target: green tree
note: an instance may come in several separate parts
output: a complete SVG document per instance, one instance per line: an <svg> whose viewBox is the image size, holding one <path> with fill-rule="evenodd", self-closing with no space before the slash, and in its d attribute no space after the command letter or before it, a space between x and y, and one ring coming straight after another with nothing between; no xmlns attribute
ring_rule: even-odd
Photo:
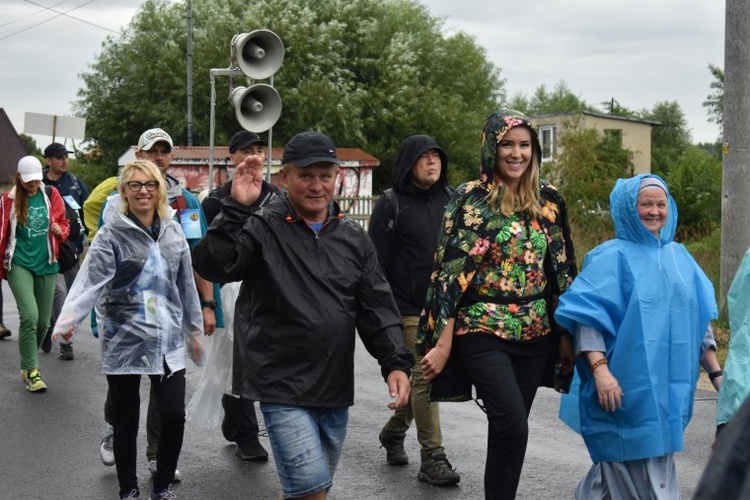
<svg viewBox="0 0 750 500"><path fill-rule="evenodd" d="M679 232L682 237L686 235L707 234L712 230L720 226L721 218L721 199L722 165L721 159L714 156L696 146L689 146L672 166L666 179L671 193L678 207Z"/></svg>
<svg viewBox="0 0 750 500"><path fill-rule="evenodd" d="M666 178L672 165L674 165L691 144L690 134L685 116L679 104L675 101L663 101L655 104L651 111L643 111L643 118L661 123L661 125L652 127L651 162L651 171Z"/></svg>
<svg viewBox="0 0 750 500"><path fill-rule="evenodd" d="M549 176L553 178L564 195L570 210L571 216L576 222L578 227L591 227L600 228L609 224L609 219L606 215L609 209L609 195L617 179L629 175L632 167L632 152L623 148L617 135L603 134L593 128L583 128L579 118L573 118L565 123L560 135L560 152L554 164L548 166Z"/></svg>
<svg viewBox="0 0 750 500"><path fill-rule="evenodd" d="M451 178L455 182L475 177L479 158L479 135L485 119L503 96L503 81L483 50L468 33L445 35L444 20L433 16L417 0L318 0L257 0L250 9L243 0L193 0L194 36L194 144L209 143L210 69L228 67L232 35L266 27L279 35L285 46L284 64L273 78L283 104L282 116L274 126L274 146L281 146L296 132L314 128L330 135L340 147L360 147L382 160L376 172L376 188L390 181L390 166L401 139L418 132L434 136L451 157ZM178 143L186 143L184 5L166 0L146 0L121 37L108 39L88 71L81 74L84 86L78 92L77 111L87 118L89 137L109 165L148 127L159 126L169 131ZM215 143L224 145L239 126L228 98L228 78L217 77ZM246 77L236 77L233 86L248 86L251 82Z"/></svg>
<svg viewBox="0 0 750 500"><path fill-rule="evenodd" d="M567 113L577 113L586 110L593 110L583 99L573 93L565 81L559 81L554 87L552 91L548 91L545 83L539 86L530 98L521 93L514 95L507 103L508 107L522 112L530 116L544 114Z"/></svg>
<svg viewBox="0 0 750 500"><path fill-rule="evenodd" d="M709 94L703 103L703 107L707 109L710 122L718 124L721 137L723 134L723 103L724 93L725 73L721 68L709 63L708 68L714 79L710 84L710 88L713 89L713 93Z"/></svg>
<svg viewBox="0 0 750 500"><path fill-rule="evenodd" d="M37 145L36 140L31 136L23 133L18 135L24 145L25 149L29 155L37 155L41 157L43 153L42 152Z"/></svg>

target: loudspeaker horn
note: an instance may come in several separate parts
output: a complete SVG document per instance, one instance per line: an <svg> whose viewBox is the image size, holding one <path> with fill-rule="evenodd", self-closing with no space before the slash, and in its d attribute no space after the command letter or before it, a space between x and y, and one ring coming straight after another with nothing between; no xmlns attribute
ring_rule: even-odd
<svg viewBox="0 0 750 500"><path fill-rule="evenodd" d="M234 107L238 123L246 130L257 133L266 131L274 125L280 116L281 112L281 100L277 91L268 84L255 84L248 87L238 87L232 90L230 99Z"/></svg>
<svg viewBox="0 0 750 500"><path fill-rule="evenodd" d="M284 56L284 47L282 41L274 32L264 29L259 29L249 32L234 36L231 43L232 53L240 69L244 74L252 79L265 79L274 74L282 64Z"/></svg>

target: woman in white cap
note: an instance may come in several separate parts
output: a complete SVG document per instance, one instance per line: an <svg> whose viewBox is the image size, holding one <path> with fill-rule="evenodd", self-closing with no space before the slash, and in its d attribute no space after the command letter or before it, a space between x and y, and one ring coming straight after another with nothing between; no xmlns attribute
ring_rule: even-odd
<svg viewBox="0 0 750 500"><path fill-rule="evenodd" d="M65 216L64 201L56 189L52 187L44 188L41 162L36 157L27 156L20 159L14 187L0 196L0 254L4 258L0 270L0 278L7 279L16 302L19 314L19 344L21 376L29 392L43 392L48 388L40 376L37 353L49 325L56 278L59 268L57 260L59 244L67 238L69 231L69 223Z"/></svg>

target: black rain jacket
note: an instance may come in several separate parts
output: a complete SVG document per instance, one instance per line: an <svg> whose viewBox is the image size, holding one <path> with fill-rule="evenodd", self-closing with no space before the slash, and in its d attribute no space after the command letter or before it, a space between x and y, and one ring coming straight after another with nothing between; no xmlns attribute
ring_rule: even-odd
<svg viewBox="0 0 750 500"><path fill-rule="evenodd" d="M364 231L355 221L345 218L336 204L332 202L327 220L317 235L292 209L284 192L273 198L267 206L256 212L230 198L222 199L222 210L194 251L193 264L197 272L210 281L219 282L243 281L235 308L235 335L245 342L245 380L242 396L262 402L325 408L353 405L355 328L369 353L378 360L384 379L392 370L401 370L409 375L415 359L402 340L399 314L388 283L379 267L374 246Z"/></svg>
<svg viewBox="0 0 750 500"><path fill-rule="evenodd" d="M447 180L448 159L445 153L431 137L424 135L415 135L403 141L397 154L392 171L392 188L397 199L398 213L394 215L392 202L384 195L379 197L373 209L368 231L377 250L379 261L391 286L398 307L403 316L419 316L423 308L433 266L434 258L443 222L443 216L452 191ZM442 166L440 179L426 191L417 187L411 182L411 170L419 156L430 150L437 150L441 158Z"/></svg>

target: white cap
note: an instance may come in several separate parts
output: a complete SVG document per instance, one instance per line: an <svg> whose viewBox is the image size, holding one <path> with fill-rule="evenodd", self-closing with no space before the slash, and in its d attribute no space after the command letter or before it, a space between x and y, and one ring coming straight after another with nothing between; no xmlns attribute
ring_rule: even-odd
<svg viewBox="0 0 750 500"><path fill-rule="evenodd" d="M137 147L137 151L148 151L158 142L167 142L171 149L173 146L173 142L171 136L163 130L159 128L154 128L146 131L140 136Z"/></svg>
<svg viewBox="0 0 750 500"><path fill-rule="evenodd" d="M25 156L18 161L18 173L20 176L22 181L26 183L36 180L43 180L42 166L40 161L35 156Z"/></svg>

